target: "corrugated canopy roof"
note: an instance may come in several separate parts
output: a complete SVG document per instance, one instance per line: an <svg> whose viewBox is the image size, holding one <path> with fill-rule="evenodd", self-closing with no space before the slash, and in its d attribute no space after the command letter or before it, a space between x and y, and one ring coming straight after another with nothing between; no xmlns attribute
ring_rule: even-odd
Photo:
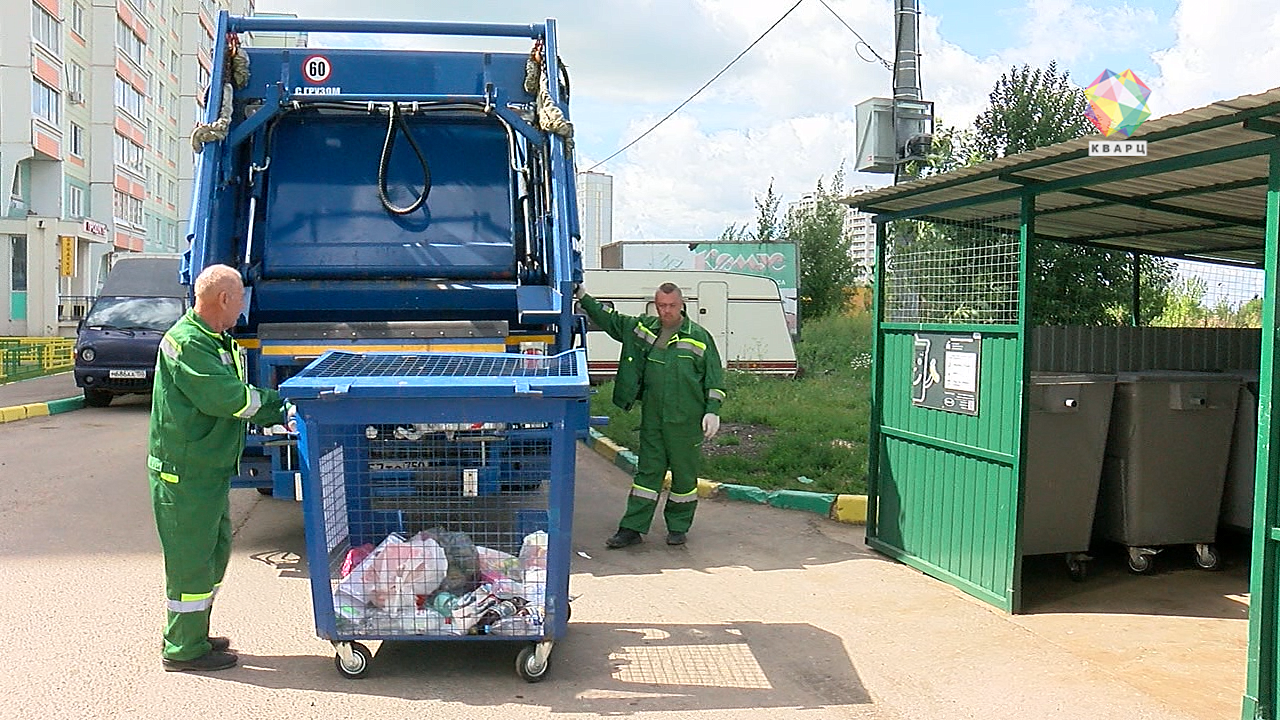
<svg viewBox="0 0 1280 720"><path fill-rule="evenodd" d="M912 216L917 219L984 224L1001 228L1017 228L1021 196L1030 188L1036 195L1036 237L1108 248L1262 267L1269 153L1280 148L1280 87L1146 122L1130 139L1148 141L1147 157L1089 157L1088 144L1101 136L1081 138L938 175L848 197L843 202L867 212L895 217Z"/></svg>

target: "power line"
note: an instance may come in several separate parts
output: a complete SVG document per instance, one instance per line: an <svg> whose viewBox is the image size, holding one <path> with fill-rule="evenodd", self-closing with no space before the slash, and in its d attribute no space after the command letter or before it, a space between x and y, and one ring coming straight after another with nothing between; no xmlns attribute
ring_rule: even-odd
<svg viewBox="0 0 1280 720"><path fill-rule="evenodd" d="M599 167L628 149L655 130L678 112L726 72L763 39L805 1L797 0L793 6L723 68L689 97L651 127L643 133L603 160L588 168L589 172Z"/></svg>
<svg viewBox="0 0 1280 720"><path fill-rule="evenodd" d="M877 53L873 47L855 30L824 0L819 0L824 7L845 27L858 38L859 44L855 46L855 51L861 59L867 62L873 62L862 56L857 46L865 46L885 68L891 71L893 70L892 64Z"/></svg>

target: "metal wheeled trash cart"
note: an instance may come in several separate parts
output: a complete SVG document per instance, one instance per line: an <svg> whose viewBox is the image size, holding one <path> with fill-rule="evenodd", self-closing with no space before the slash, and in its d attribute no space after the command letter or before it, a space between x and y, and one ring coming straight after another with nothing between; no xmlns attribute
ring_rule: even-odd
<svg viewBox="0 0 1280 720"><path fill-rule="evenodd" d="M1064 554L1070 576L1078 581L1086 577L1088 556L1112 405L1115 375L1093 374L1032 373L1031 377L1022 542L1022 555Z"/></svg>
<svg viewBox="0 0 1280 720"><path fill-rule="evenodd" d="M1098 509L1100 536L1128 547L1128 567L1139 574L1152 570L1154 556L1162 546L1195 544L1195 564L1204 569L1215 569L1220 561L1214 545L1241 379L1236 375L1194 372L1143 371L1118 374Z"/></svg>
<svg viewBox="0 0 1280 720"><path fill-rule="evenodd" d="M517 673L532 683L546 676L554 642L566 632L576 438L587 429L589 388L584 351L578 349L552 356L446 353L328 352L281 386L282 394L298 407L306 543L316 630L336 647L335 665L342 675L355 679L367 673L373 655L361 640L518 641L526 644L516 659Z"/></svg>

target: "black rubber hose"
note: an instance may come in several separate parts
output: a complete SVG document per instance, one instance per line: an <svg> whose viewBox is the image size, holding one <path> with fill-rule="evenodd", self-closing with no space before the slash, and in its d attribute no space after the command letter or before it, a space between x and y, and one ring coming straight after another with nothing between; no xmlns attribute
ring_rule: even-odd
<svg viewBox="0 0 1280 720"><path fill-rule="evenodd" d="M380 159L378 171L378 190L381 203L387 211L397 215L407 215L421 208L428 198L431 188L431 175L429 165L413 136L400 111L399 103L393 102L390 107L387 131ZM409 207L398 207L392 204L387 194L387 170L394 145L397 127L404 133L406 139L420 162L424 172L423 190Z"/></svg>

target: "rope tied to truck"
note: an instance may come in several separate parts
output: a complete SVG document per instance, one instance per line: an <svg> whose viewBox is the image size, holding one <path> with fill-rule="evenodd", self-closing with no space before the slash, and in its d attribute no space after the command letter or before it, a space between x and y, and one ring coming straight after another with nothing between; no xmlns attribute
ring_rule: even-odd
<svg viewBox="0 0 1280 720"><path fill-rule="evenodd" d="M233 33L228 33L226 50L223 60L224 77L229 78L229 82L224 82L221 94L218 119L210 123L199 124L194 128L191 138L193 151L198 154L206 143L224 140L228 134L233 105L234 89L247 87L250 75L248 55L241 46L238 36ZM207 100L212 102L214 93L210 87Z"/></svg>
<svg viewBox="0 0 1280 720"><path fill-rule="evenodd" d="M571 147L573 135L573 126L551 95L549 88L549 79L546 67L544 43L542 39L536 40L526 63L524 90L535 97L535 121L539 129L561 136ZM568 71L564 63L557 58L561 77L561 82L566 99L569 91Z"/></svg>

